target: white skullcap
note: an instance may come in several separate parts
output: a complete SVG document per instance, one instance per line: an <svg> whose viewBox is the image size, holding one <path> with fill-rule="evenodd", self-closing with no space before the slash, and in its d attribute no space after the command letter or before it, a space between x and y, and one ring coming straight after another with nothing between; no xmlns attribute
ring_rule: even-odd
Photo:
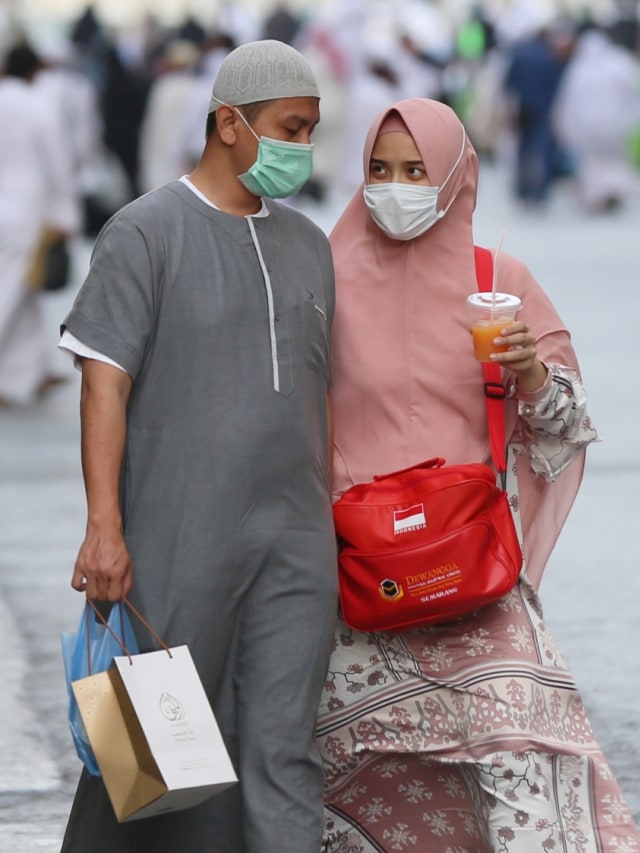
<svg viewBox="0 0 640 853"><path fill-rule="evenodd" d="M236 106L280 98L321 97L311 67L302 54L287 44L277 40L262 40L244 44L231 51L223 60L213 84L212 96L209 107L209 113L214 112L222 102Z"/></svg>

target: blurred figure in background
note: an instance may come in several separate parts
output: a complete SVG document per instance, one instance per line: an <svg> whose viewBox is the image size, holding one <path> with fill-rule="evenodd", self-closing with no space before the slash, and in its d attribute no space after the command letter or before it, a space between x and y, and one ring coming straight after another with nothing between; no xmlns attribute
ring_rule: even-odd
<svg viewBox="0 0 640 853"><path fill-rule="evenodd" d="M288 44L293 45L302 23L301 18L291 10L288 3L284 2L279 2L267 16L264 21L263 25L261 38L278 40Z"/></svg>
<svg viewBox="0 0 640 853"><path fill-rule="evenodd" d="M401 79L394 64L393 47L391 43L381 39L368 41L363 47L361 61L350 78L347 90L346 112L343 118L342 147L337 165L341 192L353 193L361 181L362 167L362 149L368 126L385 105L400 98L402 93Z"/></svg>
<svg viewBox="0 0 640 853"><path fill-rule="evenodd" d="M638 0L616 0L614 13L608 31L611 39L614 43L626 48L637 56L640 52L640 14Z"/></svg>
<svg viewBox="0 0 640 853"><path fill-rule="evenodd" d="M481 2L472 6L467 17L462 23L456 35L458 61L466 70L468 77L467 91L462 106L458 103L452 104L462 120L479 156L493 159L508 123L505 95L502 88L506 65L505 52L498 48L494 24Z"/></svg>
<svg viewBox="0 0 640 853"><path fill-rule="evenodd" d="M317 202L332 201L337 188L336 172L343 150L342 136L346 111L347 85L350 64L348 52L331 22L323 16L319 16L302 26L295 45L303 54L312 67L319 89L323 94L320 123L314 132L313 174L298 196L310 198Z"/></svg>
<svg viewBox="0 0 640 853"><path fill-rule="evenodd" d="M203 115L206 115L211 93L211 80L216 78L218 70L224 59L237 45L232 36L224 31L214 31L206 36L198 63L194 71L194 78L183 107L180 131L180 139L181 157L187 165L186 172L194 168L200 158L205 134Z"/></svg>
<svg viewBox="0 0 640 853"><path fill-rule="evenodd" d="M348 44L349 58L346 98L346 110L343 121L341 149L336 172L341 192L351 194L360 185L362 170L361 155L367 128L376 116L389 102L411 96L440 97L442 92L442 70L453 53L451 34L442 13L433 3L407 1L399 4L370 3L359 0L344 0L340 17L336 17L336 26L341 27L343 43Z"/></svg>
<svg viewBox="0 0 640 853"><path fill-rule="evenodd" d="M152 83L141 126L139 160L140 165L139 188L141 192L147 192L181 176L188 170L184 148L184 118L186 106L190 101L198 84L194 71L200 52L192 41L178 39L167 43L161 70ZM200 145L205 131L201 126Z"/></svg>
<svg viewBox="0 0 640 853"><path fill-rule="evenodd" d="M139 135L149 90L149 82L143 70L132 66L123 59L119 46L114 44L107 49L104 66L105 70L104 87L102 91L102 111L105 129L104 141L106 146L118 159L127 177L131 199L139 195Z"/></svg>
<svg viewBox="0 0 640 853"><path fill-rule="evenodd" d="M72 42L63 38L57 38L39 45L38 52L46 65L36 76L34 84L54 107L62 123L65 142L71 160L72 178L75 183L75 191L82 205L84 233L91 232L92 206L95 196L99 189L100 157L102 145L103 126L96 85L81 65L77 50Z"/></svg>
<svg viewBox="0 0 640 853"><path fill-rule="evenodd" d="M594 27L586 30L580 37L558 91L553 111L554 127L558 137L574 157L579 202L587 213L605 212L617 208L636 189L637 180L628 150L628 146L633 129L640 126L640 61L626 48L613 43L607 33Z"/></svg>
<svg viewBox="0 0 640 853"><path fill-rule="evenodd" d="M43 61L27 43L12 47L7 54L0 83L0 250L0 401L5 404L28 403L47 390L57 381L50 368L49 340L44 323L39 293L28 289L27 277L42 234L49 227L64 235L75 233L80 225L79 205L72 170L70 151L63 140L61 116L56 110L56 100L46 96L34 83Z"/></svg>
<svg viewBox="0 0 640 853"><path fill-rule="evenodd" d="M97 17L93 7L90 3L82 11L72 25L70 34L70 38L73 44L79 47L89 48L93 47L104 38L102 27Z"/></svg>
<svg viewBox="0 0 640 853"><path fill-rule="evenodd" d="M514 193L517 199L527 204L536 205L546 201L554 177L557 158L557 148L551 124L551 108L565 65L565 31L560 29L553 31L549 27L538 31L532 36L521 40L514 45L508 65L504 84L506 92L513 100L512 111L516 145L515 158Z"/></svg>

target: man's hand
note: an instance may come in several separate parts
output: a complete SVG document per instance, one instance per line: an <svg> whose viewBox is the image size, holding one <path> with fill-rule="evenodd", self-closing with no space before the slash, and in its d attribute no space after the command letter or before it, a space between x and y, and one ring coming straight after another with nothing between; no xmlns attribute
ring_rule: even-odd
<svg viewBox="0 0 640 853"><path fill-rule="evenodd" d="M127 596L132 586L132 564L121 531L116 529L102 529L89 525L85 539L80 548L75 565L71 584L74 589L85 592L88 598L106 601L116 601Z"/></svg>

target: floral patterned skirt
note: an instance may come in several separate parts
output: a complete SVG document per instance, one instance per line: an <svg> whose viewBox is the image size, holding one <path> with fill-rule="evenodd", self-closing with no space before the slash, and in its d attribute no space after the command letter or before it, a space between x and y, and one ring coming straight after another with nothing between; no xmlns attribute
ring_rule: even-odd
<svg viewBox="0 0 640 853"><path fill-rule="evenodd" d="M581 698L545 624L537 597L525 578L502 600L461 619L400 634L358 634L339 622L318 723L318 737L326 772L326 827L323 853L361 853L403 851L426 853L473 853L541 851L640 853L640 836L616 782L593 735Z"/></svg>

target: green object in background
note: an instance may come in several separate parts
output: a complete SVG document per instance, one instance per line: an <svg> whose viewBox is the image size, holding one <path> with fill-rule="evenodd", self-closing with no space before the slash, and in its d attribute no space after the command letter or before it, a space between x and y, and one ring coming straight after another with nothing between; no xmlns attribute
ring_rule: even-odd
<svg viewBox="0 0 640 853"><path fill-rule="evenodd" d="M451 105L459 118L464 124L468 119L469 115L472 111L475 100L474 93L471 86L466 86L455 93L451 99Z"/></svg>
<svg viewBox="0 0 640 853"><path fill-rule="evenodd" d="M456 44L459 56L465 59L475 59L482 56L485 52L486 42L484 30L480 22L474 21L469 21L461 27L457 35Z"/></svg>
<svg viewBox="0 0 640 853"><path fill-rule="evenodd" d="M640 169L640 125L630 135L627 146L630 162L636 167Z"/></svg>

